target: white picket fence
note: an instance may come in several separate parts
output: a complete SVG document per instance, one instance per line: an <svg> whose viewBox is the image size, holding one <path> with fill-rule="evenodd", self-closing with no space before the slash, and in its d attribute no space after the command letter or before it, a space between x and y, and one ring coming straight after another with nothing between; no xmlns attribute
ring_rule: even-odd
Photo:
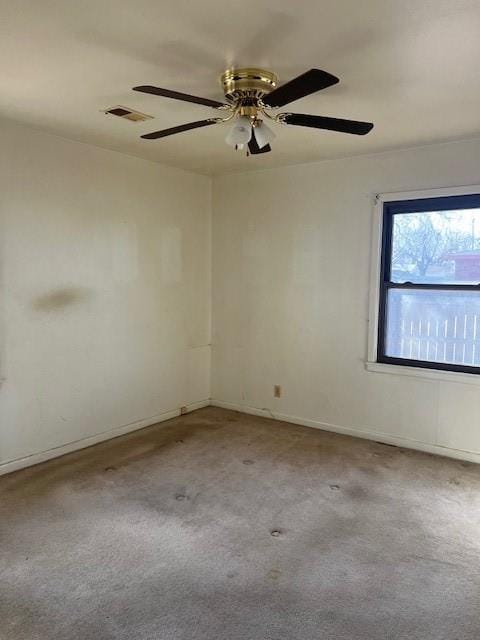
<svg viewBox="0 0 480 640"><path fill-rule="evenodd" d="M480 322L480 317L476 315L463 314L453 316L444 320L413 317L402 320L399 341L399 357L405 358L438 362L449 362L474 366L480 364L480 338L479 334Z"/></svg>

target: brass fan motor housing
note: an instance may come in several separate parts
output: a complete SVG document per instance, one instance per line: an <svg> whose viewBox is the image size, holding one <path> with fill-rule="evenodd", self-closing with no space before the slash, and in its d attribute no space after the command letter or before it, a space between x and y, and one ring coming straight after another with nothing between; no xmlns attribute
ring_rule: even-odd
<svg viewBox="0 0 480 640"><path fill-rule="evenodd" d="M278 80L277 75L270 71L259 68L239 68L237 69L228 69L221 75L220 80L226 98L230 101L244 104L251 100L254 103L262 98L265 94L269 93L276 87Z"/></svg>

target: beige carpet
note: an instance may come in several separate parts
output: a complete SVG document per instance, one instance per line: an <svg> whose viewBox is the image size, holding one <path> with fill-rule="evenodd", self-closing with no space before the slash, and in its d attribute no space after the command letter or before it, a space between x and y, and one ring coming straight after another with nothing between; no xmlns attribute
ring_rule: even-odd
<svg viewBox="0 0 480 640"><path fill-rule="evenodd" d="M480 636L480 467L474 465L213 408L208 408L0 479L0 639L5 640L396 640L478 640Z"/></svg>

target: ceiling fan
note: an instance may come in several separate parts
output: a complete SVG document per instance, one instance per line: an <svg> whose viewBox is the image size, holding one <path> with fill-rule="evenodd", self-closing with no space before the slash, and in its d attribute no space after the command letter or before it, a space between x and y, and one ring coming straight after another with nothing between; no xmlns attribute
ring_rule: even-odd
<svg viewBox="0 0 480 640"><path fill-rule="evenodd" d="M241 68L226 70L220 77L226 100L224 103L171 90L148 85L134 87L132 90L207 106L227 112L226 117L214 117L142 135L142 139L157 139L193 129L234 121L234 126L227 132L226 143L237 149L247 148L247 155L271 152L270 144L276 136L274 132L265 124L264 119L285 125L301 126L360 135L366 135L373 127L372 123L288 112L272 113L272 111L299 99L338 83L339 79L330 73L317 69L312 69L278 87L278 76L273 72L258 68Z"/></svg>

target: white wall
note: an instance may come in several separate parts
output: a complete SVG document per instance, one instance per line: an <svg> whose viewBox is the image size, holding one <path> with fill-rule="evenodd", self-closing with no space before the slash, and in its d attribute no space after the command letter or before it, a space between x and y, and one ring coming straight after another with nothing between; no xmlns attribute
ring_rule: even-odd
<svg viewBox="0 0 480 640"><path fill-rule="evenodd" d="M480 183L480 141L469 141L355 158L215 178L213 185L213 329L212 397L216 403L249 411L272 412L287 419L366 436L407 445L480 461L480 386L378 373L366 371L369 286L373 195L377 193ZM283 398L273 398L273 384L283 385Z"/></svg>
<svg viewBox="0 0 480 640"><path fill-rule="evenodd" d="M217 403L248 411L271 412L286 419L429 449L480 461L480 386L369 372L363 367L366 359L372 205L374 193L480 183L480 141L441 145L386 154L215 178L213 184L214 345L211 395L210 391L210 179L4 123L0 127L0 379L0 473L175 414L181 406L207 402L210 394ZM282 384L284 397L273 399L273 384Z"/></svg>
<svg viewBox="0 0 480 640"><path fill-rule="evenodd" d="M43 458L39 456L13 465L7 463L79 440L86 445L106 436L101 433L153 422L184 405L208 400L210 379L210 179L8 124L0 125L0 378L0 470L9 470Z"/></svg>

